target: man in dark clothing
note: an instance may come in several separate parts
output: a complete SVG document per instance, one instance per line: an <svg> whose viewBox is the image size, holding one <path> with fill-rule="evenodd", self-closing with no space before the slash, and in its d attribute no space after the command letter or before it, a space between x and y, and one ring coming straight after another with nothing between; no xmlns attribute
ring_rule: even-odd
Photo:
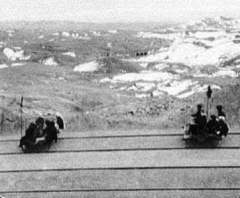
<svg viewBox="0 0 240 198"><path fill-rule="evenodd" d="M192 116L194 119L195 123L202 126L202 125L206 124L205 121L205 116L203 115L203 111L202 106L203 105L199 104L197 106L197 111L194 115L193 113Z"/></svg>
<svg viewBox="0 0 240 198"><path fill-rule="evenodd" d="M229 131L229 129L227 123L226 124L225 120L219 119L218 123L219 127L220 134L218 135L220 136L224 135L226 137Z"/></svg>
<svg viewBox="0 0 240 198"><path fill-rule="evenodd" d="M64 122L61 116L57 115L56 116L57 121L56 119L56 121L59 128L60 129L64 129Z"/></svg>
<svg viewBox="0 0 240 198"><path fill-rule="evenodd" d="M193 117L197 117L196 118L201 116L202 110L202 106L203 105L199 104L197 106L197 112L194 114L192 114Z"/></svg>
<svg viewBox="0 0 240 198"><path fill-rule="evenodd" d="M38 117L35 122L36 126L36 131L37 137L41 137L45 134L43 134L44 122L44 118L40 117Z"/></svg>
<svg viewBox="0 0 240 198"><path fill-rule="evenodd" d="M30 123L29 127L26 129L25 136L24 136L21 138L19 147L23 148L23 146L25 146L29 149L33 148L36 142L37 135L36 132L36 127L37 127L35 123L31 122L33 123Z"/></svg>
<svg viewBox="0 0 240 198"><path fill-rule="evenodd" d="M207 123L207 119L206 115L202 115L200 118L199 123L199 127L201 130L205 128Z"/></svg>
<svg viewBox="0 0 240 198"><path fill-rule="evenodd" d="M195 124L194 124L190 126L190 130L195 134L196 134L200 133L203 128L204 130L204 128L206 125L207 120L205 115L201 114L203 113L202 106L203 105L199 104L197 106L197 111L196 113L191 115L193 117L194 121Z"/></svg>
<svg viewBox="0 0 240 198"><path fill-rule="evenodd" d="M217 108L218 116L219 118L220 116L226 118L226 114L225 113L222 109L222 105L217 105L216 108Z"/></svg>
<svg viewBox="0 0 240 198"><path fill-rule="evenodd" d="M222 105L217 105L219 106L216 106L218 113L218 118L219 132L220 130L219 136L225 135L224 136L226 137L228 133L229 129L227 124L226 121L226 115L224 111L223 112L222 108L223 110Z"/></svg>
<svg viewBox="0 0 240 198"><path fill-rule="evenodd" d="M215 115L212 115L210 116L211 118L208 122L206 126L209 134L217 134L218 129L219 131L219 126Z"/></svg>
<svg viewBox="0 0 240 198"><path fill-rule="evenodd" d="M53 121L47 120L45 121L46 125L46 128L44 129L45 139L46 143L50 145L53 141L57 142L57 137L58 131L56 127L55 128L55 123Z"/></svg>

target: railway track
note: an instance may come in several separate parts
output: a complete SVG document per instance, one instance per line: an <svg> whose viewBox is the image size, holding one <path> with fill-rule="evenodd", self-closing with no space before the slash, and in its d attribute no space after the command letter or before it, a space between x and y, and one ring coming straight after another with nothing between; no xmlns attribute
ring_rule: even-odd
<svg viewBox="0 0 240 198"><path fill-rule="evenodd" d="M80 133L71 133L63 132L60 136L59 141L53 146L49 152L33 154L23 154L18 147L18 137L14 136L0 137L0 195L7 197L77 197L118 197L167 197L192 197L233 197L240 198L240 133L237 131L232 131L229 136L212 149L210 145L200 146L186 145L182 138L181 132L173 131L161 131L153 130L151 131L120 131L116 132L108 131L100 131Z"/></svg>

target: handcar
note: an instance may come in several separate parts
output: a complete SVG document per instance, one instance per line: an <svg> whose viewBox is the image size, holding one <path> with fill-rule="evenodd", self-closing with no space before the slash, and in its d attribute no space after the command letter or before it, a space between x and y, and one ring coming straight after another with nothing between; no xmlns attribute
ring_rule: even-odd
<svg viewBox="0 0 240 198"><path fill-rule="evenodd" d="M20 141L20 145L19 145L21 148L23 152L28 153L32 153L48 151L50 148L52 144L52 141L47 141L45 137L37 138L38 139L34 142L30 140L23 137Z"/></svg>
<svg viewBox="0 0 240 198"><path fill-rule="evenodd" d="M219 143L217 142L221 141L223 136L226 137L228 133L229 129L228 125L224 120L220 119L219 119L217 123L216 127L210 128L207 126L207 124L203 126L200 126L194 123L190 123L185 126L184 131L184 135L183 140L184 140L188 143L204 144L207 143L211 144L212 143L213 145Z"/></svg>

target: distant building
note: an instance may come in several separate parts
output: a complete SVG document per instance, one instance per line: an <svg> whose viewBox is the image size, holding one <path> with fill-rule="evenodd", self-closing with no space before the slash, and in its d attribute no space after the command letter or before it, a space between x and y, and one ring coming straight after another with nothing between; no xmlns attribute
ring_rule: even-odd
<svg viewBox="0 0 240 198"><path fill-rule="evenodd" d="M135 52L135 56L138 57L143 56L147 56L148 54L148 52L146 51L142 51L138 50L140 51Z"/></svg>

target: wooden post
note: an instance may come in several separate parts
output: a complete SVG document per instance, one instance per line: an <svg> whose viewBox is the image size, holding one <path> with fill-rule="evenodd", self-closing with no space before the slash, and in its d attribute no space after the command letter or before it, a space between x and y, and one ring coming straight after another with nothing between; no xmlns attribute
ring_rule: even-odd
<svg viewBox="0 0 240 198"><path fill-rule="evenodd" d="M208 89L206 93L207 97L207 108L206 112L207 116L207 120L209 117L209 103L211 98L212 92L212 90L209 84Z"/></svg>
<svg viewBox="0 0 240 198"><path fill-rule="evenodd" d="M20 122L21 132L21 137L22 137L23 123L23 117L22 116L23 112L23 108L22 110L23 106L23 96L21 96L20 109L20 120L21 118Z"/></svg>
<svg viewBox="0 0 240 198"><path fill-rule="evenodd" d="M1 108L1 123L0 121L1 127L1 134L3 132L4 118L4 108ZM1 99L2 105L3 106L4 106L3 102L4 104L3 99L3 98Z"/></svg>

